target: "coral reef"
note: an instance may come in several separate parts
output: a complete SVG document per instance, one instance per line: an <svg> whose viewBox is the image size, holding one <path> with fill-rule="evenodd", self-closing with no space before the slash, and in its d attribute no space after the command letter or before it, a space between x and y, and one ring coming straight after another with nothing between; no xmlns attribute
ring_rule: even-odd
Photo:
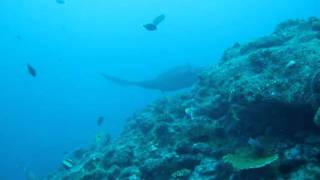
<svg viewBox="0 0 320 180"><path fill-rule="evenodd" d="M239 170L243 170L259 168L264 167L278 160L279 158L280 157L276 154L269 155L265 156L257 156L251 153L242 153L240 154L229 154L224 156L223 159L226 162L232 164L233 167Z"/></svg>
<svg viewBox="0 0 320 180"><path fill-rule="evenodd" d="M74 167L61 169L49 176L49 179L143 179L147 180L180 179L269 179L320 179L320 81L320 20L315 17L307 20L290 20L280 24L272 34L248 43L242 44L238 43L225 51L219 63L208 68L200 77L199 83L191 91L169 97L162 98L142 111L129 118L123 133L115 140L89 149L84 152L76 152L74 157L67 157L73 160Z"/></svg>

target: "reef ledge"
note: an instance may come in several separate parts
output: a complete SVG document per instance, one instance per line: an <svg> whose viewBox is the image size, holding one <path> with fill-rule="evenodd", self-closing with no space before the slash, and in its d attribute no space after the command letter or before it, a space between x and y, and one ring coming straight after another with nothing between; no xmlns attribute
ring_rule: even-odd
<svg viewBox="0 0 320 180"><path fill-rule="evenodd" d="M235 43L233 47L226 50L218 63L208 68L200 77L199 83L189 92L176 95L172 97L164 97L130 118L120 137L112 141L108 138L98 142L93 147L75 152L70 158L74 164L68 168L62 167L56 172L48 176L48 179L68 180L73 179L85 180L126 179L130 180L139 179L151 180L178 179L204 180L223 179L237 180L244 179L320 179L320 20L314 17L307 20L289 20L278 25L272 34L247 43Z"/></svg>

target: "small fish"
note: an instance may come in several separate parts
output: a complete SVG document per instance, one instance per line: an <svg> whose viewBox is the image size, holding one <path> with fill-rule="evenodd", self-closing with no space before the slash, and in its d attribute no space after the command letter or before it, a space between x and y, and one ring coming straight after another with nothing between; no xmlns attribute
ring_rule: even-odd
<svg viewBox="0 0 320 180"><path fill-rule="evenodd" d="M104 117L102 116L100 116L97 120L97 125L100 126L102 125L104 121Z"/></svg>
<svg viewBox="0 0 320 180"><path fill-rule="evenodd" d="M57 0L55 1L59 4L64 4L65 2L65 0Z"/></svg>
<svg viewBox="0 0 320 180"><path fill-rule="evenodd" d="M29 64L27 64L27 68L30 75L34 77L38 76L37 75L35 68Z"/></svg>
<svg viewBox="0 0 320 180"><path fill-rule="evenodd" d="M165 19L165 15L163 14L159 16L154 19L152 23L150 23L143 25L144 28L150 31L154 31L157 30L157 26Z"/></svg>
<svg viewBox="0 0 320 180"><path fill-rule="evenodd" d="M62 164L64 168L69 170L69 169L73 168L74 164L74 162L70 159L64 159L62 162Z"/></svg>

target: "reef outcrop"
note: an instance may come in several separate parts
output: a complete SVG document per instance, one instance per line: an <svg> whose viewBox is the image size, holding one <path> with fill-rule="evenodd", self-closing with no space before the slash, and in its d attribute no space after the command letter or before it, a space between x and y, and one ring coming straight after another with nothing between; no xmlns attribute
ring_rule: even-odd
<svg viewBox="0 0 320 180"><path fill-rule="evenodd" d="M231 179L320 179L320 20L314 17L307 20L290 20L280 24L272 34L244 44L237 43L225 51L220 61L205 71L200 77L199 82L194 89L189 92L169 97L164 97L130 118L121 136L113 141L100 141L99 148L92 148L70 157L76 165L70 169L62 168L57 172L49 176L49 179L80 179L84 180L97 179L143 179L148 180L181 179Z"/></svg>

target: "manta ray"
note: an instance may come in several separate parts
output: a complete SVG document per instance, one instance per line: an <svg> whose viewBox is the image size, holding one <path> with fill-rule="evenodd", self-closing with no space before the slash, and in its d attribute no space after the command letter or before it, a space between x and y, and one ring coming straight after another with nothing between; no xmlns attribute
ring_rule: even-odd
<svg viewBox="0 0 320 180"><path fill-rule="evenodd" d="M178 66L158 75L156 78L150 80L142 81L133 81L127 80L112 76L104 74L102 74L103 77L108 80L116 84L124 86L135 86L147 89L159 90L165 92L178 90L190 87L197 82L199 75L203 70L203 68L190 66L191 65L186 65L184 66Z"/></svg>

